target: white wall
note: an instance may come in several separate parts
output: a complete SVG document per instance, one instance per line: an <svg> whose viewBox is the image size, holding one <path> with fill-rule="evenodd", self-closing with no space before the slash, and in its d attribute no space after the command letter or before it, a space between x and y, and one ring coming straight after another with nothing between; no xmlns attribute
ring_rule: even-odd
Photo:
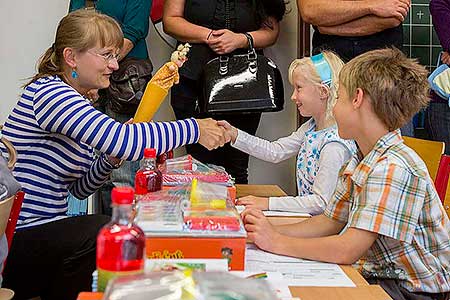
<svg viewBox="0 0 450 300"><path fill-rule="evenodd" d="M17 102L20 91L20 86L26 82L26 79L34 75L36 68L36 63L40 55L52 44L58 22L67 12L68 8L68 1L56 0L41 0L37 1L21 0L12 0L14 1L0 0L0 42L0 89L1 93L0 98L0 123L4 123L13 106Z"/></svg>
<svg viewBox="0 0 450 300"><path fill-rule="evenodd" d="M53 41L58 20L67 12L68 1L56 0L42 0L36 1L18 0L12 1L0 0L0 63L1 71L0 89L2 93L0 97L1 108L0 113L0 123L4 122L11 109L17 101L23 79L34 75L37 59ZM290 134L296 127L296 107L290 102L291 88L287 79L287 69L291 61L296 57L297 37L297 9L292 0L290 12L281 23L281 33L277 44L266 52L273 58L282 72L285 85L285 108L282 112L263 114L257 135L272 140ZM278 184L288 193L295 193L295 160L292 159L276 165L263 162L252 158L249 165L250 177L250 183ZM164 43L152 27L147 40L149 47L150 56L156 68L160 67L170 56L171 48ZM174 119L169 99L165 100L154 120L170 120ZM177 150L178 155L184 150Z"/></svg>

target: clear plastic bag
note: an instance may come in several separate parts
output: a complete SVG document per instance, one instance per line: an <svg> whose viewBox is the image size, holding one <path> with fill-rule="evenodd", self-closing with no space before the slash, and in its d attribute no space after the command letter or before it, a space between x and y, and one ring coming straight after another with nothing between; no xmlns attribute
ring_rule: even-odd
<svg viewBox="0 0 450 300"><path fill-rule="evenodd" d="M232 186L234 183L232 179L224 169L218 166L204 164L194 158L190 155L186 155L181 157L166 160L166 169L163 175L163 185L170 186L174 186L190 182L195 178L202 180L202 181L220 184L227 186Z"/></svg>
<svg viewBox="0 0 450 300"><path fill-rule="evenodd" d="M157 272L138 275L127 276L111 280L107 288L103 300L148 300L152 299L165 300L272 300L277 298L265 281L252 279L244 279L226 272L184 272L177 271L173 272Z"/></svg>

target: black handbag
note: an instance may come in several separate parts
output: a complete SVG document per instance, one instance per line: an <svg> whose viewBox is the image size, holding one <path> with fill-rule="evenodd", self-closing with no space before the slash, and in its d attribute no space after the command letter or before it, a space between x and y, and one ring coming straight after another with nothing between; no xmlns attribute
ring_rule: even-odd
<svg viewBox="0 0 450 300"><path fill-rule="evenodd" d="M204 113L241 113L264 112L274 112L283 110L284 100L284 92L282 76L279 70L273 61L263 55L257 54L253 46L253 41L250 35L246 34L249 41L249 50L247 54L223 55L211 60L205 65L201 79L202 85L199 100L200 111Z"/></svg>
<svg viewBox="0 0 450 300"><path fill-rule="evenodd" d="M136 111L145 90L147 84L150 80L152 76L153 66L150 59L144 59L129 57L125 57L119 64L119 69L113 72L110 78L110 86L107 88L99 91L100 97L104 99L111 110L117 113L133 115Z"/></svg>

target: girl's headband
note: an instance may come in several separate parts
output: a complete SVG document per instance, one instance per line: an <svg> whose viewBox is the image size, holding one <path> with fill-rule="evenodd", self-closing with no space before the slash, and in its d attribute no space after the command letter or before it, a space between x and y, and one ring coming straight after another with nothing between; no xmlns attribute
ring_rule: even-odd
<svg viewBox="0 0 450 300"><path fill-rule="evenodd" d="M314 66L322 81L322 83L330 87L331 87L332 81L332 73L330 65L324 57L322 53L318 54L310 57L311 61L312 61Z"/></svg>

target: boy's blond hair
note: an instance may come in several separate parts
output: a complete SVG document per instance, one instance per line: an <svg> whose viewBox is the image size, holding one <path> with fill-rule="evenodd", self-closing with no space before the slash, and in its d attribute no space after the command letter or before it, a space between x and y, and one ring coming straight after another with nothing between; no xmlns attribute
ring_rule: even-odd
<svg viewBox="0 0 450 300"><path fill-rule="evenodd" d="M326 114L326 118L334 120L332 110L336 102L336 98L337 94L339 73L345 63L340 59L338 55L331 51L322 51L323 56L328 63L331 69L332 81L329 87L329 96L327 100ZM294 85L293 79L293 75L294 71L298 68L302 71L306 79L313 84L321 85L322 81L310 57L305 57L300 59L295 59L290 65L288 70L288 74L289 82Z"/></svg>
<svg viewBox="0 0 450 300"><path fill-rule="evenodd" d="M345 88L349 95L354 95L357 88L361 88L370 98L375 113L387 126L390 131L400 128L408 122L417 112L426 107L429 101L429 87L427 79L428 71L414 59L407 58L399 49L391 48L370 51L356 57L346 64L340 72L340 84Z"/></svg>

